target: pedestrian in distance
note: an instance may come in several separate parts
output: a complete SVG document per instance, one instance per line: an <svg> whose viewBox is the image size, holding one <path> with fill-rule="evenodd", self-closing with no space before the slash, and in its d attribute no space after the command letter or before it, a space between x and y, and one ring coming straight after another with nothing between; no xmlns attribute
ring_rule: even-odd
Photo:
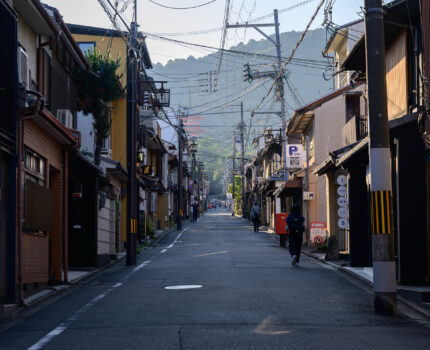
<svg viewBox="0 0 430 350"><path fill-rule="evenodd" d="M286 219L287 227L287 232L289 232L289 251L291 255L292 259L291 264L295 265L299 262L301 250L303 242L303 234L305 230L304 223L305 219L301 214L299 205L293 205L291 209L291 214L288 215Z"/></svg>
<svg viewBox="0 0 430 350"><path fill-rule="evenodd" d="M258 232L259 231L260 221L260 208L257 203L254 203L250 213L251 220L253 221L254 228L254 232Z"/></svg>
<svg viewBox="0 0 430 350"><path fill-rule="evenodd" d="M197 221L198 216L199 206L197 201L195 201L192 206L193 210L193 220L196 221Z"/></svg>

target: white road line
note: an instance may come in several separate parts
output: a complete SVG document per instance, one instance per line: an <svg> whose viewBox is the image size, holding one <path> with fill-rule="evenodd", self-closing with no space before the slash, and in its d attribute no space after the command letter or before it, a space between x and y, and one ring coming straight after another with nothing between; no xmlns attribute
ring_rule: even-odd
<svg viewBox="0 0 430 350"><path fill-rule="evenodd" d="M228 253L228 251L219 251L221 252L216 252L204 254L198 255L195 257L202 257L209 256L213 255L222 254Z"/></svg>
<svg viewBox="0 0 430 350"><path fill-rule="evenodd" d="M103 293L99 295L94 298L71 316L54 329L47 334L42 338L26 350L39 350L41 349L52 340L63 332L75 321L85 312L96 304L115 289L119 287L124 283L136 272L151 262L151 260L147 260L142 263L125 276L122 281L117 283L109 288ZM187 227L180 232L171 245L173 246L187 229ZM167 251L168 250L164 249L158 255Z"/></svg>

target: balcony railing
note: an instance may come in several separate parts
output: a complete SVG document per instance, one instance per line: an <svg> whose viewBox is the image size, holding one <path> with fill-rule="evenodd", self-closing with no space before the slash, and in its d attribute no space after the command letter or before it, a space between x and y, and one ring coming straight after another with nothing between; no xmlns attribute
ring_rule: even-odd
<svg viewBox="0 0 430 350"><path fill-rule="evenodd" d="M354 118L357 120L356 121L357 139L357 141L361 140L368 136L368 116L358 116Z"/></svg>
<svg viewBox="0 0 430 350"><path fill-rule="evenodd" d="M368 116L354 116L345 124L342 130L342 140L343 146L346 146L363 139L368 136Z"/></svg>

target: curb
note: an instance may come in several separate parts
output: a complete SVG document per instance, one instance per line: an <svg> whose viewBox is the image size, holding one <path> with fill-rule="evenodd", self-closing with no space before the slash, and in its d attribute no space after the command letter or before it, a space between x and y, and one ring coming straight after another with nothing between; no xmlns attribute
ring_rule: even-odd
<svg viewBox="0 0 430 350"><path fill-rule="evenodd" d="M349 275L350 276L363 282L369 286L373 287L373 283L361 276L356 274L353 272L343 267L329 261L324 260L317 256L316 256L310 252L302 251L302 253L325 264L330 266ZM397 300L413 309L417 312L426 317L430 319L430 312L417 304L401 296L397 292Z"/></svg>
<svg viewBox="0 0 430 350"><path fill-rule="evenodd" d="M10 311L0 315L0 324L16 316L22 312L52 297L63 293L80 282L93 276L100 272L113 266L126 258L125 252L117 254L117 259L111 261L107 264L99 267L75 279L64 284L54 286L50 286L46 289L29 297L24 300L24 305L13 304L9 305ZM175 228L171 228L160 233L156 238L150 242L146 248L150 247L158 242L166 235L176 230ZM188 222L183 222L185 229L190 223Z"/></svg>
<svg viewBox="0 0 430 350"><path fill-rule="evenodd" d="M8 320L13 318L21 313L54 296L60 295L74 286L78 283L86 279L91 277L100 272L112 266L125 259L125 254L121 254L118 258L109 262L109 263L89 272L88 273L77 278L64 284L54 286L50 286L46 289L39 292L29 297L24 300L24 305L14 304L13 310L4 314L0 316L0 324Z"/></svg>

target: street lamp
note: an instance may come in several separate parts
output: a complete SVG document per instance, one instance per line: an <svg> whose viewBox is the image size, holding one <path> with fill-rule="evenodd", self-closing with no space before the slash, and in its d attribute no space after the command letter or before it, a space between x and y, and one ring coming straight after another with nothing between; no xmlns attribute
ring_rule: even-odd
<svg viewBox="0 0 430 350"><path fill-rule="evenodd" d="M160 89L158 89L155 91L155 95L156 99L162 107L169 107L170 105L170 89L164 89L164 83L166 82L161 82L162 85Z"/></svg>

